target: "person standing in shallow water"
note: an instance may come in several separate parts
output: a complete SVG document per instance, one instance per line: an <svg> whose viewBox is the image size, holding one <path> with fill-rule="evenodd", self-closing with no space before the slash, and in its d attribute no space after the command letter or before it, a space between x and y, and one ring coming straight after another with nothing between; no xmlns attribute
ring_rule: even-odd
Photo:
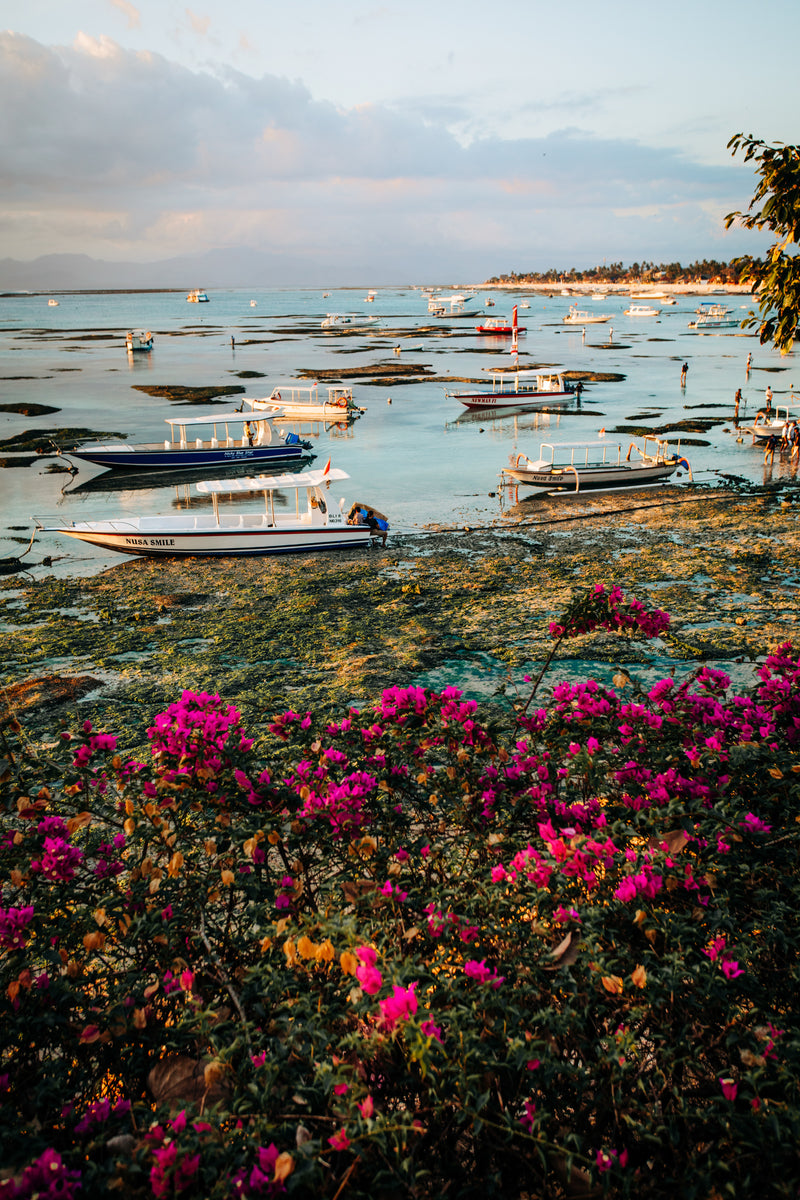
<svg viewBox="0 0 800 1200"><path fill-rule="evenodd" d="M738 425L739 412L742 396L741 387L736 392L735 397L734 424Z"/></svg>
<svg viewBox="0 0 800 1200"><path fill-rule="evenodd" d="M684 362L681 369L680 384L681 387L685 387L687 379L688 367L688 363Z"/></svg>

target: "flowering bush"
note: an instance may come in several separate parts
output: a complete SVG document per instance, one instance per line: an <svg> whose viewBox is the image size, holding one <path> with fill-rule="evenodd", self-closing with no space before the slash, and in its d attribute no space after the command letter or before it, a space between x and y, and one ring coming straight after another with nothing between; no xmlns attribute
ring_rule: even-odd
<svg viewBox="0 0 800 1200"><path fill-rule="evenodd" d="M0 1124L1 1196L277 1197L631 1196L797 1195L800 1184L800 1055L795 918L800 903L798 746L800 661L788 644L764 658L754 686L736 695L724 673L705 667L625 696L592 680L555 686L546 706L522 701L505 722L487 719L455 689L388 688L373 709L326 722L289 711L272 720L268 761L257 761L237 713L218 696L188 693L152 722L150 762L128 760L115 737L87 726L55 747L31 748L8 726L0 865ZM600 588L577 601L552 630L555 640L601 627L658 637L669 618Z"/></svg>

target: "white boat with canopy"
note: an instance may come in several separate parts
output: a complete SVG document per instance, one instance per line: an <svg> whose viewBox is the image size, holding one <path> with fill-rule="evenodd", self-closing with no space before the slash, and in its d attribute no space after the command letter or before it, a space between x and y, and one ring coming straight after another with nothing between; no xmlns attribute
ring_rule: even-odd
<svg viewBox="0 0 800 1200"><path fill-rule="evenodd" d="M563 375L557 372L546 374L532 370L511 370L496 367L492 372L492 390L453 391L445 390L446 398L455 399L468 408L493 409L512 408L516 409L535 408L554 401L567 401L573 398L575 390L572 384L564 380Z"/></svg>
<svg viewBox="0 0 800 1200"><path fill-rule="evenodd" d="M538 459L532 460L522 453L512 458L510 466L503 468L502 475L511 481L524 484L550 492L559 491L579 492L588 489L624 488L649 486L666 482L680 467L692 478L690 464L679 454L679 445L673 448L669 443L653 438L645 438L643 447L631 442L626 454L623 444L604 439L580 443L542 443Z"/></svg>
<svg viewBox="0 0 800 1200"><path fill-rule="evenodd" d="M707 330L738 327L740 323L739 319L731 315L731 310L725 305L718 303L703 304L696 310L697 314L696 320L689 322L688 328L701 332Z"/></svg>
<svg viewBox="0 0 800 1200"><path fill-rule="evenodd" d="M367 316L354 313L328 313L321 323L321 328L325 329L347 327L353 326L360 327L375 324L379 319L375 316Z"/></svg>
<svg viewBox="0 0 800 1200"><path fill-rule="evenodd" d="M259 399L245 399L244 404L254 411L267 411L288 416L297 417L340 419L344 416L356 417L363 411L353 402L352 387L343 385L327 386L327 397L320 398L318 381L305 384L289 382L277 385L268 397Z"/></svg>
<svg viewBox="0 0 800 1200"><path fill-rule="evenodd" d="M138 351L148 351L152 349L153 345L153 335L151 331L139 330L131 330L126 333L126 348L129 352Z"/></svg>
<svg viewBox="0 0 800 1200"><path fill-rule="evenodd" d="M611 318L610 314L591 313L587 311L578 309L575 305L571 305L568 314L562 318L562 323L576 325L583 325L608 322Z"/></svg>
<svg viewBox="0 0 800 1200"><path fill-rule="evenodd" d="M766 441L772 436L783 438L792 423L798 423L800 419L800 408L790 405L780 405L774 408L758 411L751 425L753 441Z"/></svg>
<svg viewBox="0 0 800 1200"><path fill-rule="evenodd" d="M651 317L658 316L661 310L651 305L638 304L632 303L624 311L623 315L630 317Z"/></svg>
<svg viewBox="0 0 800 1200"><path fill-rule="evenodd" d="M373 538L385 539L386 531L379 526L384 517L358 503L347 509L345 499L334 501L328 496L331 483L349 478L347 473L328 464L325 469L302 473L197 482L196 491L212 497L212 512L187 511L179 514L115 518L48 525L34 517L38 531L68 536L108 550L130 555L159 558L186 557L259 556L306 551L349 549L368 546ZM223 510L222 500L236 501L254 494L262 496L264 506L255 511ZM294 512L281 511L275 497L282 492L295 492Z"/></svg>

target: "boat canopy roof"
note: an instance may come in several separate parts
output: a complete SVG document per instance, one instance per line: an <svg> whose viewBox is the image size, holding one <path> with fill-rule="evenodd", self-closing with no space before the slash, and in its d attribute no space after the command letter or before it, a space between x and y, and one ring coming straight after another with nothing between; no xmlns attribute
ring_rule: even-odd
<svg viewBox="0 0 800 1200"><path fill-rule="evenodd" d="M189 417L168 417L164 420L172 426L186 426L211 425L226 422L237 422L241 423L257 421L274 421L273 415L256 416L251 409L246 412L236 411Z"/></svg>
<svg viewBox="0 0 800 1200"><path fill-rule="evenodd" d="M608 446L618 447L624 444L612 439L603 438L593 441L586 441L554 442L542 443L542 445L555 450L562 449L581 449Z"/></svg>
<svg viewBox="0 0 800 1200"><path fill-rule="evenodd" d="M196 484L197 491L203 493L226 492L244 492L282 490L298 490L319 486L324 483L350 478L348 474L339 468L330 468L327 472L323 470L312 471L301 473L254 477L245 477L228 480L213 480L201 481Z"/></svg>
<svg viewBox="0 0 800 1200"><path fill-rule="evenodd" d="M506 377L512 380L517 379L524 379L537 378L548 375L559 375L562 373L557 370L546 371L534 369L526 369L520 370L510 369L506 366L485 367L484 370L495 376Z"/></svg>

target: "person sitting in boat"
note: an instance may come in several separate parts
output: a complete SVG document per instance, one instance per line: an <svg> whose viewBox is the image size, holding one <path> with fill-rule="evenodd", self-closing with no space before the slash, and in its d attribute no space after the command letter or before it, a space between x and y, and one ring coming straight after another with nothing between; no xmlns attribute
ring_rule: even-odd
<svg viewBox="0 0 800 1200"><path fill-rule="evenodd" d="M349 525L367 525L367 513L365 509L359 505L354 504L350 511L347 520Z"/></svg>
<svg viewBox="0 0 800 1200"><path fill-rule="evenodd" d="M254 446L255 426L248 420L244 425L244 434L247 439L249 446Z"/></svg>

